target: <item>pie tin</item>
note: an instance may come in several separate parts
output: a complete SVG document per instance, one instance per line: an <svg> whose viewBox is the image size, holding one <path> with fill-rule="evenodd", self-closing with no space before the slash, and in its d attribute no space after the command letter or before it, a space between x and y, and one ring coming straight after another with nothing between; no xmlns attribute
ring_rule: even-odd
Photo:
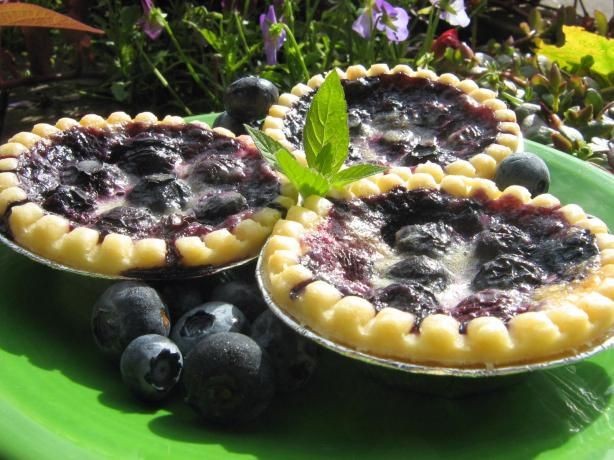
<svg viewBox="0 0 614 460"><path fill-rule="evenodd" d="M369 354L343 345L323 337L302 324L277 305L270 295L263 267L264 248L257 262L256 277L262 294L268 306L276 316L297 333L338 354L372 366L369 372L381 377L388 383L404 387L409 386L414 387L418 382L418 388L423 386L426 393L441 393L439 388L430 388L431 383L444 383L430 377L447 377L460 378L466 382L469 378L478 385L475 389L481 387L480 383L486 383L487 389L491 389L491 383L498 387L510 382L516 381L515 377L532 372L552 369L573 364L593 356L601 352L614 348L614 336L598 344L587 348L573 355L557 357L549 360L522 364L515 364L496 367L448 367L424 364L411 363ZM407 381L400 373L423 378L419 381ZM456 390L452 389L451 392L443 391L451 396L456 396ZM505 377L505 382L501 381L500 377ZM475 392L481 392L485 388L481 388ZM469 393L462 390L463 394Z"/></svg>
<svg viewBox="0 0 614 460"><path fill-rule="evenodd" d="M137 280L160 281L167 281L198 278L214 275L226 270L236 268L254 261L259 256L255 256L228 264L219 266L207 266L175 270L163 269L167 271L164 272L160 269L131 270L126 273L114 275L88 271L79 269L65 265L29 251L8 238L4 234L0 233L0 242L4 244L19 254L27 257L30 259L54 269L74 274L92 277L100 279L119 280Z"/></svg>

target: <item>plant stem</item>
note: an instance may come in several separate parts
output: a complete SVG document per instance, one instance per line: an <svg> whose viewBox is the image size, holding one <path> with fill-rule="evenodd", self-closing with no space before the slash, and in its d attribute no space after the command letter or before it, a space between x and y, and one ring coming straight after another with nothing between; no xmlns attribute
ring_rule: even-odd
<svg viewBox="0 0 614 460"><path fill-rule="evenodd" d="M297 42L291 29L285 23L280 23L280 24L286 32L288 40L292 48L294 49L298 59L303 75L305 81L309 79L310 75L305 63L301 50Z"/></svg>
<svg viewBox="0 0 614 460"><path fill-rule="evenodd" d="M192 64L191 60L185 53L178 42L168 22L164 18L163 25L165 30L169 36L178 53L180 58L186 66L192 78L202 91L206 93L212 100L216 99L214 94L208 89L198 74L195 70Z"/></svg>
<svg viewBox="0 0 614 460"><path fill-rule="evenodd" d="M440 9L433 7L429 14L429 19L428 23L427 32L420 52L420 56L424 55L431 50L432 45L434 36L439 23Z"/></svg>
<svg viewBox="0 0 614 460"><path fill-rule="evenodd" d="M178 94L174 90L169 84L167 80L150 59L144 51L140 43L136 42L137 47L139 51L147 63L151 68L153 73L158 79L162 85L164 87L170 92L173 97L181 106L187 115L193 115L191 111L186 105Z"/></svg>

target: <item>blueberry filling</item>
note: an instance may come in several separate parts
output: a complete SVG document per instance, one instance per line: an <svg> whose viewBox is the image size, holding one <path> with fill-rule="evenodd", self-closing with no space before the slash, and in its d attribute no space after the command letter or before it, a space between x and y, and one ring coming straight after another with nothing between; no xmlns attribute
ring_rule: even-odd
<svg viewBox="0 0 614 460"><path fill-rule="evenodd" d="M362 161L391 165L412 166L429 161L442 165L446 165L458 159L467 159L480 152L495 141L498 123L492 110L477 104L462 91L448 85L417 77L411 77L401 73L343 81L348 110L348 123L350 130L350 150L347 163ZM284 118L284 134L289 141L296 146L300 145L306 116L313 94L308 94L298 100Z"/></svg>
<svg viewBox="0 0 614 460"><path fill-rule="evenodd" d="M430 190L406 190L398 188L380 196L353 200L349 202L337 201L328 216L318 228L304 237L303 244L308 250L300 262L312 270L315 278L330 283L345 295L358 295L370 300L378 311L387 306L415 314L417 331L422 320L431 313L449 314L459 321L461 332L465 332L469 320L481 316L495 316L506 322L519 313L539 309L539 302L532 300L532 291L541 286L583 279L597 262L598 251L594 236L589 232L569 224L557 210L521 204L516 198L507 197L494 201L484 196L461 198ZM295 297L304 286L298 286L292 292Z"/></svg>
<svg viewBox="0 0 614 460"><path fill-rule="evenodd" d="M57 134L48 141L38 143L26 154L20 157L16 173L29 200L40 204L45 210L65 216L73 222L100 231L102 236L112 232L139 238L163 238L170 241L185 235L203 235L218 228L230 228L255 209L271 204L279 194L279 183L277 177L257 151L236 139L226 137L204 128L190 124L174 126L159 124L152 126L133 122L125 125L102 129L90 127L75 127Z"/></svg>

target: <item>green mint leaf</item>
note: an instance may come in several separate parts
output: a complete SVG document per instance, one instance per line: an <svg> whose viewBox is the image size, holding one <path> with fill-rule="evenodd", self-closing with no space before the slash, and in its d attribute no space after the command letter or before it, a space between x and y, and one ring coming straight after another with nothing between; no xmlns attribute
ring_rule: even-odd
<svg viewBox="0 0 614 460"><path fill-rule="evenodd" d="M286 150L282 149L276 153L275 157L280 170L290 181L297 189L301 195L305 198L311 195L325 195L330 188L330 184L328 180L317 171L303 166Z"/></svg>
<svg viewBox="0 0 614 460"><path fill-rule="evenodd" d="M384 171L389 168L371 164L361 164L352 166L340 171L333 176L331 180L333 186L337 187L341 187L352 182Z"/></svg>
<svg viewBox="0 0 614 460"><path fill-rule="evenodd" d="M244 126L254 142L257 148L268 163L269 162L273 167L277 167L276 153L281 150L287 151L281 144L263 132L244 124Z"/></svg>
<svg viewBox="0 0 614 460"><path fill-rule="evenodd" d="M334 174L333 167L333 163L332 146L330 143L325 145L319 153L315 160L314 170L315 169L320 172L323 176L328 177Z"/></svg>
<svg viewBox="0 0 614 460"><path fill-rule="evenodd" d="M348 154L349 138L349 130L347 124L347 108L343 88L338 74L332 70L321 85L313 99L309 109L303 133L303 145L309 167L317 168L317 158L327 144L331 144L330 153L324 153L332 156L331 167L332 172L337 172L343 164Z"/></svg>

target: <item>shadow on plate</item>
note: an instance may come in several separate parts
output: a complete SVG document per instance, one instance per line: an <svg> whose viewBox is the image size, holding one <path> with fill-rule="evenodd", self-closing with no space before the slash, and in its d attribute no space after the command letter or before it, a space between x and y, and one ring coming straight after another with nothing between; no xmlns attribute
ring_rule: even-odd
<svg viewBox="0 0 614 460"><path fill-rule="evenodd" d="M0 249L0 278L3 282L0 329L0 348L9 353L26 357L32 365L45 369L56 369L76 383L101 391L97 401L120 412L152 414L148 424L150 431L163 438L190 444L219 444L231 453L246 454L260 458L385 458L405 456L416 458L530 458L563 445L575 434L584 430L607 410L611 395L611 378L604 368L591 361L549 371L531 374L498 390L454 399L407 391L384 385L366 375L361 365L329 352L323 354L322 365L310 386L301 393L277 397L266 415L255 423L235 430L216 429L202 424L178 394L163 405L164 413L135 401L121 383L116 364L107 362L95 348L88 328L91 308L97 296L108 286L108 282L54 271Z"/></svg>

